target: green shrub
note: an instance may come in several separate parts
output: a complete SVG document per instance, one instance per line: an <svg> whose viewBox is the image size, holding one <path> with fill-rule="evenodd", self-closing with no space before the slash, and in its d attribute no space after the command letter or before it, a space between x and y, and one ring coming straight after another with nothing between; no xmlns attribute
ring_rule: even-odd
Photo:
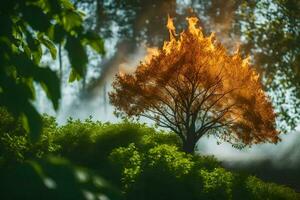
<svg viewBox="0 0 300 200"><path fill-rule="evenodd" d="M180 151L178 147L173 145L164 144L153 147L149 149L143 148L138 148L135 144L131 144L127 147L115 148L110 155L110 159L119 171L120 178L122 181L122 187L126 197L126 199L159 199L163 200L172 199L202 199L205 195L202 190L203 184L203 178L199 174L199 168L196 168L196 159L198 163L204 163L204 160L210 160L213 164L207 166L215 166L217 162L211 157L192 156ZM201 169L205 169L204 165Z"/></svg>
<svg viewBox="0 0 300 200"><path fill-rule="evenodd" d="M23 162L25 159L26 152L30 151L29 150L29 146L27 138L25 136L21 136L11 135L8 133L4 133L3 135L2 133L0 140L1 147L1 152L2 162L9 163Z"/></svg>
<svg viewBox="0 0 300 200"><path fill-rule="evenodd" d="M158 131L152 128L147 132L147 133L143 135L141 143L139 146L140 148L149 149L153 147L155 147L159 145L164 144L175 146L179 148L183 147L182 146L180 138L175 134L167 132L162 131Z"/></svg>
<svg viewBox="0 0 300 200"><path fill-rule="evenodd" d="M79 120L74 120L70 118L67 123L67 124L59 128L59 135L55 138L55 143L59 145L61 148L59 152L62 156L67 158L76 163L86 165L88 166L89 160L93 157L94 159L93 151L92 147L94 146L91 137L94 131L98 131L102 129L102 124L97 122L92 122L91 120L87 120L83 122Z"/></svg>
<svg viewBox="0 0 300 200"><path fill-rule="evenodd" d="M21 136L25 134L25 131L20 120L19 119L15 119L5 108L1 107L0 108L0 136L1 136L6 133L11 134L9 135L14 135Z"/></svg>
<svg viewBox="0 0 300 200"><path fill-rule="evenodd" d="M211 156L188 155L178 149L180 148L173 145L164 144L149 148L139 148L136 144L132 143L126 147L122 147L114 149L109 157L113 167L121 180L121 186L125 195L126 199L131 200L137 199L142 200L192 199L217 199L234 199L238 200L243 199L247 200L276 199L295 199L299 198L297 193L291 189L279 185L266 183L254 177L237 174L225 170L215 158Z"/></svg>
<svg viewBox="0 0 300 200"><path fill-rule="evenodd" d="M148 149L159 144L179 144L180 141L175 134L171 134L161 131L157 131L153 128L149 127L144 124L134 123L127 120L117 124L94 122L90 119L83 121L70 119L67 124L58 129L60 133L55 142L61 146L61 155L70 159L78 164L84 165L94 169L98 169L103 165L107 166L108 162L107 158L114 148L127 147L130 143L134 143L138 148Z"/></svg>
<svg viewBox="0 0 300 200"><path fill-rule="evenodd" d="M194 164L191 160L192 156L180 151L179 151L177 147L164 144L153 148L148 151L150 152L146 155L148 167L153 169L157 169L161 168L164 173L169 173L175 176L176 177L181 177L189 173L191 169L192 169Z"/></svg>
<svg viewBox="0 0 300 200"><path fill-rule="evenodd" d="M246 187L247 189L250 193L250 199L259 200L298 200L300 199L300 195L290 188L272 183L267 183L253 176L249 176L246 180Z"/></svg>
<svg viewBox="0 0 300 200"><path fill-rule="evenodd" d="M203 192L206 199L212 199L210 200L219 199L232 199L232 187L234 179L234 177L232 173L225 170L225 169L221 168L217 168L212 171L211 172L204 169L200 169L200 175L203 181Z"/></svg>
<svg viewBox="0 0 300 200"><path fill-rule="evenodd" d="M127 121L117 124L104 123L98 122L94 122L90 119L83 121L70 119L67 124L60 128L60 136L56 138L56 142L61 146L60 154L65 157L78 164L97 170L105 175L108 175L110 168L108 160L108 156L114 148L125 146L128 146L130 143L140 141L144 130L140 124L130 123Z"/></svg>
<svg viewBox="0 0 300 200"><path fill-rule="evenodd" d="M115 167L117 167L117 171L119 171L119 179L120 179L124 189L126 190L134 183L141 172L141 170L143 155L137 150L136 146L132 143L126 148L124 147L120 147L113 150L109 157L111 162L113 162Z"/></svg>
<svg viewBox="0 0 300 200"><path fill-rule="evenodd" d="M30 159L41 158L45 155L58 152L60 147L54 141L58 134L57 124L54 117L52 117L45 115L43 117L43 126L41 136L37 142L32 142L29 137L28 133L22 128L20 120L16 119L5 110L0 108L0 116L2 120L0 126L0 155L3 163L10 164L21 162Z"/></svg>
<svg viewBox="0 0 300 200"><path fill-rule="evenodd" d="M185 177L193 167L191 160L186 154L177 150L177 147L164 144L151 148L147 151L139 149L132 144L125 148L119 148L113 151L110 157L115 164L119 164L120 159L115 158L123 158L124 163L121 163L122 174L123 186L126 199L181 199L188 196L187 190L184 186L183 177ZM128 180L128 176L130 181L126 182Z"/></svg>
<svg viewBox="0 0 300 200"><path fill-rule="evenodd" d="M117 148L126 147L133 142L137 148L146 150L152 147L156 146L160 143L179 144L179 140L176 135L156 130L143 124L136 123L125 120L123 122L115 124L108 123L94 122L90 119L84 121L69 119L66 125L59 128L59 134L56 138L55 143L59 145L60 149L59 153L60 155L69 159L75 163L95 170L104 177L112 181L117 185L121 185L121 173L117 166L112 164L108 158L110 153Z"/></svg>
<svg viewBox="0 0 300 200"><path fill-rule="evenodd" d="M207 156L199 155L195 154L197 155L193 155L192 159L195 164L195 168L198 169L214 170L216 168L221 167L221 163L213 156Z"/></svg>
<svg viewBox="0 0 300 200"><path fill-rule="evenodd" d="M182 152L179 138L174 134L154 129L143 124L135 123L126 120L120 123L115 124L95 122L90 119L84 121L69 119L66 125L58 127L55 118L44 115L43 120L43 130L39 141L35 143L31 142L26 132L20 125L20 121L16 120L0 108L0 114L3 119L0 123L0 154L2 162L3 175L9 168L13 169L17 166L25 165L29 159L39 163L49 154L55 154L71 161L70 165L77 164L94 171L96 176L100 176L108 180L116 186L121 188L126 199L131 200L169 200L190 199L194 200L207 199L217 199L272 200L299 199L299 195L289 188L270 183L266 183L255 177L232 173L222 168L221 163L212 156L190 155ZM37 195L44 195L45 187L37 184ZM38 177L32 177L36 183L40 183ZM11 181L19 181L16 175ZM29 190L34 191L34 187L29 185ZM47 169L52 164L43 166ZM3 162L11 164L3 166ZM35 175L28 171L29 174Z"/></svg>

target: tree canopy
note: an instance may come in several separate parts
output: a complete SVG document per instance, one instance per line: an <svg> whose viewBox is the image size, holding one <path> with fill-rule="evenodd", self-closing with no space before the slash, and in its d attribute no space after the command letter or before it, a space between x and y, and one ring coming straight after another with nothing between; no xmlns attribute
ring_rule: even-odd
<svg viewBox="0 0 300 200"><path fill-rule="evenodd" d="M147 57L137 68L133 74L125 74L121 72L116 78L113 84L114 90L110 95L111 102L121 114L125 114L131 117L140 116L153 120L160 126L170 129L180 136L183 142L183 147L186 152L193 152L197 141L205 134L213 134L222 139L235 144L239 142L248 145L255 143L268 142L276 143L279 139L275 126L275 116L272 106L264 92L257 72L249 65L249 57L243 60L238 50L231 56L222 45L216 41L213 32L209 37L205 37L197 24L198 18L192 17L188 19L188 28L177 37L173 22L169 17L167 26L170 33L170 40L165 42L162 49L157 50L151 58Z"/></svg>

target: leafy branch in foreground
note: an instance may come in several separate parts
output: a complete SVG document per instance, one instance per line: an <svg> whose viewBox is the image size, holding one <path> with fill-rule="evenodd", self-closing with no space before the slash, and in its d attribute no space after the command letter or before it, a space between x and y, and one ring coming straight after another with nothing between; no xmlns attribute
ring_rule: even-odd
<svg viewBox="0 0 300 200"><path fill-rule="evenodd" d="M98 35L93 32L87 31L83 28L83 14L75 9L69 0L30 0L26 1L18 0L4 0L0 9L0 75L0 106L6 107L9 111L17 117L21 117L25 128L30 131L30 135L33 140L37 139L40 133L42 122L40 115L32 104L35 97L34 83L40 84L50 100L51 100L54 108L58 110L59 100L61 96L59 79L55 71L51 70L48 66L43 66L40 59L49 51L53 59L56 59L57 50L55 44L65 45L71 65L72 69L69 81L79 80L84 74L88 60L87 54L84 45L89 45L100 54L104 53L103 41Z"/></svg>

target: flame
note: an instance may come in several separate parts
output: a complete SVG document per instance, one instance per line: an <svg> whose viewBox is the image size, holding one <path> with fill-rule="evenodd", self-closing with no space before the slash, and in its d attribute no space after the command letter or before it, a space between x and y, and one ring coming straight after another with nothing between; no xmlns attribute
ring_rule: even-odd
<svg viewBox="0 0 300 200"><path fill-rule="evenodd" d="M190 17L186 18L188 22L188 28L189 32L196 36L198 36L200 39L204 37L203 36L201 28L197 28L197 26L196 26L199 20L197 19L199 18L193 17Z"/></svg>
<svg viewBox="0 0 300 200"><path fill-rule="evenodd" d="M118 72L119 76L123 77L124 75L125 77L126 71L126 64L125 63L121 63L119 66L119 68Z"/></svg>
<svg viewBox="0 0 300 200"><path fill-rule="evenodd" d="M124 77L125 75L126 74L122 71L119 71L118 74L120 77Z"/></svg>
<svg viewBox="0 0 300 200"><path fill-rule="evenodd" d="M167 27L169 31L170 39L171 40L175 39L176 33L176 29L173 22L173 20L168 14Z"/></svg>
<svg viewBox="0 0 300 200"><path fill-rule="evenodd" d="M213 45L216 39L215 32L212 32L210 36L209 35L210 45L210 49L214 50L215 46L214 48L214 45Z"/></svg>
<svg viewBox="0 0 300 200"><path fill-rule="evenodd" d="M253 71L251 79L255 81L257 81L259 78L259 74Z"/></svg>
<svg viewBox="0 0 300 200"><path fill-rule="evenodd" d="M176 28L174 25L173 19L168 15L167 23L166 26L169 32L169 40L164 42L162 50L155 48L148 48L147 51L148 53L144 59L144 63L150 63L152 58L163 53L167 56L176 52L182 51L183 46L186 41L184 40L191 40L195 43L204 45L198 48L202 48L206 55L207 56L211 55L215 55L218 59L207 59L206 61L208 65L213 66L219 66L215 67L208 68L206 73L211 75L216 74L221 71L229 77L233 77L240 81L243 85L246 77L247 79L255 82L259 81L259 74L252 69L250 65L250 56L248 56L244 59L242 59L241 54L240 44L238 42L235 53L231 54L232 64L242 67L238 68L233 68L224 64L227 63L227 59L228 59L225 47L216 42L216 35L214 31L207 38L203 33L201 27L198 26L199 19L196 17L187 17L186 19L188 23L188 28L179 34L179 38L176 32ZM233 84L231 79L224 79L223 84L224 88L229 87ZM246 76L247 73L250 76Z"/></svg>
<svg viewBox="0 0 300 200"><path fill-rule="evenodd" d="M163 52L164 50L167 54L171 53L172 49L178 47L178 43L179 44L176 40L176 35L177 37L176 30L176 29L173 22L173 20L168 14L167 26L166 24L168 31L169 29L169 33L170 41L165 41L163 47Z"/></svg>
<svg viewBox="0 0 300 200"><path fill-rule="evenodd" d="M240 44L238 42L236 46L236 52L235 50L234 55L239 55L240 53Z"/></svg>
<svg viewBox="0 0 300 200"><path fill-rule="evenodd" d="M146 64L150 62L152 58L158 55L159 55L159 49L155 47L148 47L147 50L147 54L145 58L144 59L144 63L146 63Z"/></svg>
<svg viewBox="0 0 300 200"><path fill-rule="evenodd" d="M242 67L245 68L247 68L249 66L250 62L250 56L248 56L244 59L243 59L242 63Z"/></svg>

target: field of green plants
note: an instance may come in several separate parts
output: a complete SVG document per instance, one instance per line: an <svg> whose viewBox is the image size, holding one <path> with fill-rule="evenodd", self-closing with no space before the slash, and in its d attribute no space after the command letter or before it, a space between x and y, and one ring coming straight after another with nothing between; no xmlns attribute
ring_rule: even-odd
<svg viewBox="0 0 300 200"><path fill-rule="evenodd" d="M143 200L192 199L253 199L257 200L274 199L284 199L288 200L299 199L299 194L290 188L272 183L267 183L253 176L231 172L223 168L221 163L212 156L190 155L181 151L180 141L175 134L159 131L153 128L126 120L117 124L96 122L89 119L82 121L70 119L66 125L58 126L54 117L43 116L43 126L41 138L37 143L31 143L28 135L19 122L2 109L0 127L1 189L2 199L53 199L57 198L64 199L129 199Z"/></svg>

